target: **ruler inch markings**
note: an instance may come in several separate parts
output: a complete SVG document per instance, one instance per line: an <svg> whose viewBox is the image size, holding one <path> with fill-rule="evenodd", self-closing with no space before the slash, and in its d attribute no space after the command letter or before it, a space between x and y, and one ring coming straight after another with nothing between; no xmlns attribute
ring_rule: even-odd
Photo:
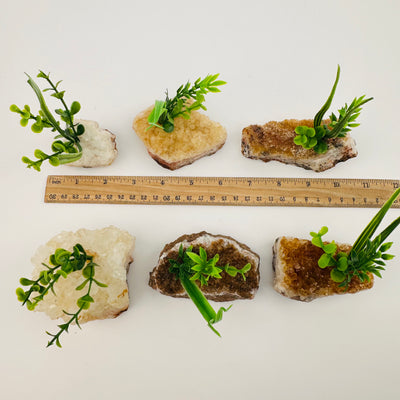
<svg viewBox="0 0 400 400"><path fill-rule="evenodd" d="M327 207L381 207L390 196L396 188L400 187L400 180L365 178L348 179L344 178L298 178L236 177L144 176L95 176L73 175L50 175L47 180L45 196L45 202L52 203L146 204L197 205L262 206ZM392 207L400 208L400 203L397 199Z"/></svg>

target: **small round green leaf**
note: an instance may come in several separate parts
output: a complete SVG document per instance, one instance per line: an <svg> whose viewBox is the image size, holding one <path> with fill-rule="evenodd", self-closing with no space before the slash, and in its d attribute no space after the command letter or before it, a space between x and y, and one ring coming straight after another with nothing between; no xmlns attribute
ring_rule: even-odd
<svg viewBox="0 0 400 400"><path fill-rule="evenodd" d="M71 105L70 111L72 115L76 114L80 111L81 107L80 103L76 101L74 101Z"/></svg>
<svg viewBox="0 0 400 400"><path fill-rule="evenodd" d="M316 133L314 129L315 128L308 127L310 128L307 128L305 135L310 138L314 137Z"/></svg>
<svg viewBox="0 0 400 400"><path fill-rule="evenodd" d="M326 142L320 142L314 147L314 151L318 154L323 154L327 152L328 148L328 146Z"/></svg>
<svg viewBox="0 0 400 400"><path fill-rule="evenodd" d="M43 130L43 126L37 123L33 123L35 124L32 124L31 129L34 133L41 133Z"/></svg>
<svg viewBox="0 0 400 400"><path fill-rule="evenodd" d="M51 156L49 159L49 162L51 165L56 167L60 165L60 163L59 159L55 156Z"/></svg>
<svg viewBox="0 0 400 400"><path fill-rule="evenodd" d="M331 278L333 281L338 283L343 282L345 278L345 274L342 272L336 269L332 269L330 274Z"/></svg>
<svg viewBox="0 0 400 400"><path fill-rule="evenodd" d="M60 269L56 272L56 275L62 276L63 278L67 278L68 275L64 270Z"/></svg>
<svg viewBox="0 0 400 400"><path fill-rule="evenodd" d="M386 242L388 243L384 243L380 248L379 251L381 251L383 253L390 249L393 244L393 242Z"/></svg>
<svg viewBox="0 0 400 400"><path fill-rule="evenodd" d="M43 160L47 158L47 154L46 154L42 151L40 149L36 149L34 152L35 157L39 159Z"/></svg>
<svg viewBox="0 0 400 400"><path fill-rule="evenodd" d="M163 130L168 133L171 133L174 129L174 124L168 121L163 124Z"/></svg>
<svg viewBox="0 0 400 400"><path fill-rule="evenodd" d="M32 163L32 159L31 161L28 157L24 156L23 156L21 160L22 160L23 163L30 164Z"/></svg>
<svg viewBox="0 0 400 400"><path fill-rule="evenodd" d="M320 236L315 236L317 237L313 237L311 241L313 245L318 247L322 248L323 244L321 239Z"/></svg>
<svg viewBox="0 0 400 400"><path fill-rule="evenodd" d="M316 133L315 137L318 139L322 139L325 135L326 133L325 128L321 126L318 126L316 129Z"/></svg>
<svg viewBox="0 0 400 400"><path fill-rule="evenodd" d="M21 288L17 288L16 290L16 294L19 301L25 301L26 296L25 291Z"/></svg>
<svg viewBox="0 0 400 400"><path fill-rule="evenodd" d="M25 127L26 126L28 125L29 119L22 118L20 122L21 126Z"/></svg>
<svg viewBox="0 0 400 400"><path fill-rule="evenodd" d="M305 135L308 129L308 127L304 126L299 126L295 128L295 132L299 135Z"/></svg>
<svg viewBox="0 0 400 400"><path fill-rule="evenodd" d="M318 142L316 138L312 137L308 142L309 149L310 148L312 148L316 146Z"/></svg>
<svg viewBox="0 0 400 400"><path fill-rule="evenodd" d="M26 286L32 285L35 282L31 280L26 278L21 278L20 281L19 281L21 285Z"/></svg>
<svg viewBox="0 0 400 400"><path fill-rule="evenodd" d="M78 136L82 135L85 131L85 129L83 125L82 124L78 124L77 129L77 134Z"/></svg>
<svg viewBox="0 0 400 400"><path fill-rule="evenodd" d="M323 269L329 266L331 259L330 255L329 255L325 253L325 254L322 255L318 261L318 266Z"/></svg>
<svg viewBox="0 0 400 400"><path fill-rule="evenodd" d="M93 264L89 264L83 269L82 274L85 278L89 278L94 276L94 268Z"/></svg>
<svg viewBox="0 0 400 400"><path fill-rule="evenodd" d="M303 144L303 140L304 136L300 135L298 135L293 139L295 140L293 140L296 145L301 145Z"/></svg>
<svg viewBox="0 0 400 400"><path fill-rule="evenodd" d="M20 109L14 104L13 103L10 107L10 111L13 112L15 112L19 113L20 111Z"/></svg>
<svg viewBox="0 0 400 400"><path fill-rule="evenodd" d="M328 227L326 226L324 226L320 229L319 234L319 235L323 236L324 235L327 233L328 233Z"/></svg>
<svg viewBox="0 0 400 400"><path fill-rule="evenodd" d="M62 265L66 263L69 259L71 255L71 253L64 249L60 248L55 250L54 256L56 264L57 265Z"/></svg>
<svg viewBox="0 0 400 400"><path fill-rule="evenodd" d="M333 254L335 253L337 249L337 245L333 242L323 246L324 251L329 254Z"/></svg>
<svg viewBox="0 0 400 400"><path fill-rule="evenodd" d="M65 152L66 150L65 146L64 145L61 141L54 141L52 145L52 150L55 152Z"/></svg>

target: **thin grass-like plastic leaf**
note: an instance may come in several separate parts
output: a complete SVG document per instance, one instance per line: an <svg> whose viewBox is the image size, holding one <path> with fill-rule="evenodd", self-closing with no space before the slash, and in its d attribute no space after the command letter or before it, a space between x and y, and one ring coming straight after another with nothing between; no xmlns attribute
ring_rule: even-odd
<svg viewBox="0 0 400 400"><path fill-rule="evenodd" d="M158 125L158 122L160 118L164 113L166 110L165 105L165 101L157 100L156 99L154 107L152 111L148 117L148 121L151 126L148 129L152 126L156 126L162 129L162 126Z"/></svg>
<svg viewBox="0 0 400 400"><path fill-rule="evenodd" d="M55 129L63 136L65 136L64 132L59 125L57 121L56 121L51 113L48 108L40 89L30 76L27 74L28 78L29 78L27 82L31 86L35 93L39 101L41 108L41 109L48 120Z"/></svg>
<svg viewBox="0 0 400 400"><path fill-rule="evenodd" d="M400 193L400 189L399 187L386 202L363 231L354 243L352 250L356 253L360 251L371 237L374 233L383 219L389 209ZM388 236L400 223L400 217L391 224L381 233L382 241L384 241Z"/></svg>
<svg viewBox="0 0 400 400"><path fill-rule="evenodd" d="M328 110L330 106L334 96L339 79L340 75L340 66L338 65L336 77L333 87L329 96L327 100L318 113L315 115L314 120L314 128L320 126L324 115Z"/></svg>
<svg viewBox="0 0 400 400"><path fill-rule="evenodd" d="M400 217L399 217L395 220L386 228L380 234L381 238L380 243L383 243L386 239L400 224ZM389 245L389 247L381 251L385 251L389 249L390 247Z"/></svg>
<svg viewBox="0 0 400 400"><path fill-rule="evenodd" d="M81 152L79 153L74 153L62 154L58 155L58 158L60 162L60 164L64 164L79 160L81 158L82 154Z"/></svg>

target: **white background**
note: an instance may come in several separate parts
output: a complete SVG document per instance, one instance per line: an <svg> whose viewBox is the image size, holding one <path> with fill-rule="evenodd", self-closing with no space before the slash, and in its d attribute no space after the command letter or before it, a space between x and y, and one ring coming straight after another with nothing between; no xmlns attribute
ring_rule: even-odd
<svg viewBox="0 0 400 400"><path fill-rule="evenodd" d="M244 176L289 177L399 178L400 135L398 131L399 97L399 2L394 0L278 1L67 1L3 2L0 18L1 67L0 72L1 158L1 289L2 319L0 358L1 395L5 400L28 396L33 399L224 399L399 399L400 391L398 379L400 342L400 229L392 235L394 259L372 290L354 295L329 297L307 304L286 299L272 290L271 249L274 239L283 234L307 238L310 231L329 225L328 239L352 243L376 211L371 209L255 208L169 206L53 205L42 202L47 174ZM45 330L54 331L56 322L39 313L29 312L16 301L15 291L19 277L31 274L30 258L38 246L62 230L105 227L112 224L126 230L138 238L129 278L131 308L115 320L89 322L62 338L63 349L45 347L47 336ZM221 340L208 329L192 302L162 296L147 285L149 275L164 244L185 233L204 231L227 234L249 245L261 258L261 286L253 301L238 301L217 327L223 335ZM247 125L288 118L312 118L328 96L339 63L343 72L331 110L363 94L375 97L365 108L360 118L361 126L353 132L360 155L321 174L273 162L267 164L243 158L240 152L241 129ZM221 93L207 96L208 115L223 124L229 133L225 147L216 154L174 172L163 169L151 159L131 128L133 117L157 98L162 99L166 88L172 93L180 84L217 71L228 83ZM111 167L88 170L45 166L41 173L26 169L20 160L22 155L32 156L34 148L48 149L52 139L45 133L39 136L20 126L18 116L8 111L10 104L29 105L37 111L37 102L23 72L35 76L39 68L51 73L55 80L62 79L68 102L78 100L83 105L79 117L94 120L117 134L119 156ZM400 210L389 210L387 222L398 216Z"/></svg>

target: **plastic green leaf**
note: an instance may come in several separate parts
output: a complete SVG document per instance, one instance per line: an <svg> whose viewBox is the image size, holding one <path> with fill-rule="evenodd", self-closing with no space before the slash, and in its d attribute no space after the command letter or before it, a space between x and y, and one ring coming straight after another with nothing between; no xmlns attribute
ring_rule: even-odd
<svg viewBox="0 0 400 400"><path fill-rule="evenodd" d="M323 226L323 228L322 226L319 232L319 235L323 236L324 235L327 233L328 233L328 228L327 226Z"/></svg>
<svg viewBox="0 0 400 400"><path fill-rule="evenodd" d="M305 126L297 126L295 129L295 133L297 133L299 135L306 135L307 131L308 131L309 127Z"/></svg>
<svg viewBox="0 0 400 400"><path fill-rule="evenodd" d="M218 86L227 84L226 83L226 82L221 80L217 80L219 81L214 81L213 84L213 86Z"/></svg>
<svg viewBox="0 0 400 400"><path fill-rule="evenodd" d="M66 148L64 144L60 141L54 141L52 145L52 150L55 152L65 152L66 150Z"/></svg>
<svg viewBox="0 0 400 400"><path fill-rule="evenodd" d="M75 288L77 291L78 289L78 291L83 289L89 281L89 279L87 279L84 281L79 285Z"/></svg>
<svg viewBox="0 0 400 400"><path fill-rule="evenodd" d="M228 265L225 269L225 272L229 275L233 277L235 277L237 275L238 271L235 267L229 266Z"/></svg>
<svg viewBox="0 0 400 400"><path fill-rule="evenodd" d="M215 93L220 92L221 90L215 87L211 86L209 86L208 89L210 92Z"/></svg>
<svg viewBox="0 0 400 400"><path fill-rule="evenodd" d="M77 131L77 135L79 135L79 136L83 134L85 131L85 129L83 125L82 124L78 124L76 131Z"/></svg>
<svg viewBox="0 0 400 400"><path fill-rule="evenodd" d="M21 288L17 288L16 290L16 294L19 301L25 301L26 296L25 291Z"/></svg>
<svg viewBox="0 0 400 400"><path fill-rule="evenodd" d="M21 158L21 159L23 163L30 164L32 163L32 159L31 161L28 157L24 156Z"/></svg>
<svg viewBox="0 0 400 400"><path fill-rule="evenodd" d="M305 136L299 135L294 138L294 142L296 145L300 145L305 144L303 143L307 141L307 140Z"/></svg>
<svg viewBox="0 0 400 400"><path fill-rule="evenodd" d="M40 71L37 75L38 78L44 78L44 79L48 78L48 74L47 76L43 71Z"/></svg>
<svg viewBox="0 0 400 400"><path fill-rule="evenodd" d="M20 281L19 281L21 285L26 286L32 285L35 282L31 280L26 278L21 278Z"/></svg>
<svg viewBox="0 0 400 400"><path fill-rule="evenodd" d="M245 273L249 272L251 268L251 264L249 263L248 263L240 270L244 273Z"/></svg>
<svg viewBox="0 0 400 400"><path fill-rule="evenodd" d="M204 248L202 247L200 247L199 250L199 254L201 258L203 261L207 261L207 254Z"/></svg>
<svg viewBox="0 0 400 400"><path fill-rule="evenodd" d="M43 126L37 123L33 123L35 124L32 124L31 129L34 133L41 133L43 130Z"/></svg>
<svg viewBox="0 0 400 400"><path fill-rule="evenodd" d="M71 105L70 109L70 113L73 115L78 113L80 111L81 107L80 103L76 101L74 101Z"/></svg>
<svg viewBox="0 0 400 400"><path fill-rule="evenodd" d="M308 141L308 144L309 148L312 148L317 145L317 139L313 137Z"/></svg>
<svg viewBox="0 0 400 400"><path fill-rule="evenodd" d="M344 281L345 277L345 274L342 272L336 269L332 269L330 273L331 279L335 282L339 283Z"/></svg>
<svg viewBox="0 0 400 400"><path fill-rule="evenodd" d="M165 132L170 133L174 130L174 124L168 121L164 123L163 127L162 127Z"/></svg>
<svg viewBox="0 0 400 400"><path fill-rule="evenodd" d="M36 149L34 152L35 157L39 159L45 159L47 158L47 154L46 154L42 151L40 149Z"/></svg>
<svg viewBox="0 0 400 400"><path fill-rule="evenodd" d="M315 128L308 127L306 130L305 135L310 138L314 137L316 133L314 129Z"/></svg>
<svg viewBox="0 0 400 400"><path fill-rule="evenodd" d="M90 264L89 264L83 269L82 274L85 278L89 278L93 276L94 276L94 266Z"/></svg>
<svg viewBox="0 0 400 400"><path fill-rule="evenodd" d="M325 253L319 258L318 262L318 266L323 269L330 265L331 260L331 256Z"/></svg>
<svg viewBox="0 0 400 400"><path fill-rule="evenodd" d="M63 99L65 92L66 91L62 91L60 92L56 92L52 94L51 95L51 96L61 100L62 99Z"/></svg>
<svg viewBox="0 0 400 400"><path fill-rule="evenodd" d="M366 243L372 236L382 221L387 212L393 203L400 194L400 188L395 190L395 191L373 218L360 235L357 239L353 245L353 251L356 253L360 251L364 247ZM400 223L400 218L398 218L389 225L385 230L381 232L382 241L386 240L389 235Z"/></svg>
<svg viewBox="0 0 400 400"><path fill-rule="evenodd" d="M335 253L337 249L337 245L334 243L330 243L326 245L325 244L323 248L325 252L329 254L333 254Z"/></svg>
<svg viewBox="0 0 400 400"><path fill-rule="evenodd" d="M316 138L318 139L322 139L325 135L326 132L324 127L323 126L319 126L315 128L316 134Z"/></svg>
<svg viewBox="0 0 400 400"><path fill-rule="evenodd" d="M326 102L325 103L315 116L314 119L314 126L315 128L319 126L320 126L321 123L324 115L328 110L332 102L336 89L340 76L340 67L338 64L336 78L334 84L332 88L329 96Z"/></svg>
<svg viewBox="0 0 400 400"><path fill-rule="evenodd" d="M66 263L71 255L72 254L68 251L64 249L59 248L58 250L57 248L54 254L54 258L57 265L61 265Z"/></svg>
<svg viewBox="0 0 400 400"><path fill-rule="evenodd" d="M49 162L51 165L56 167L60 165L60 163L59 159L55 156L51 156L49 159Z"/></svg>
<svg viewBox="0 0 400 400"><path fill-rule="evenodd" d="M338 266L337 268L338 270L343 272L347 270L348 266L348 261L347 257L340 257L338 260Z"/></svg>
<svg viewBox="0 0 400 400"><path fill-rule="evenodd" d="M322 241L320 237L321 236L315 236L317 237L313 237L311 241L313 245L314 245L321 248L323 245Z"/></svg>
<svg viewBox="0 0 400 400"><path fill-rule="evenodd" d="M384 243L380 248L379 251L384 252L385 252L390 249L393 244L393 242L386 242L388 243Z"/></svg>
<svg viewBox="0 0 400 400"><path fill-rule="evenodd" d="M327 152L328 148L328 144L325 142L320 142L314 147L314 151L318 154L323 154Z"/></svg>

